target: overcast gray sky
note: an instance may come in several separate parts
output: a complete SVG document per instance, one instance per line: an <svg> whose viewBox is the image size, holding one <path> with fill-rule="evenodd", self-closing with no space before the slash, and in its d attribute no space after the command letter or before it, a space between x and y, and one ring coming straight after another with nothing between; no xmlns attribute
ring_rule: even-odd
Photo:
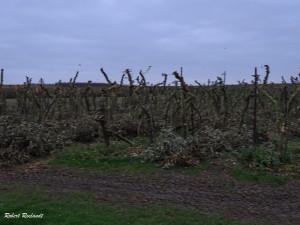
<svg viewBox="0 0 300 225"><path fill-rule="evenodd" d="M187 82L192 83L196 80L204 84L209 79L213 80L226 70L229 83L234 83L238 80L250 80L256 65L260 74L264 74L263 65L268 64L271 68L271 81L280 81L281 76L289 77L300 73L300 1L296 0L139 0L87 0L83 1L69 0L9 0L1 2L0 25L0 67L5 69L5 83L22 83L26 76L32 77L34 82L38 82L42 76L47 83L55 82L59 80L66 81L80 71L78 81L88 81L101 82L105 81L99 71L102 66L112 79L119 82L123 71L130 68L136 76L140 70L146 71L149 66L153 66L146 76L148 82L155 83L162 80L162 73L170 74L182 67Z"/></svg>

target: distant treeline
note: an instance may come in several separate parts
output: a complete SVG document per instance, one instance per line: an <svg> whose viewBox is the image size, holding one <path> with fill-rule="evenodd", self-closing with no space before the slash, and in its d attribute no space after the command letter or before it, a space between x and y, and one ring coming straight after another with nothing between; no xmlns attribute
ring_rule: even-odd
<svg viewBox="0 0 300 225"><path fill-rule="evenodd" d="M74 84L78 87L84 87L88 86L95 87L104 87L111 86L107 83L102 83L84 82L77 82ZM47 87L52 87L59 84L62 87L67 87L71 85L72 85L72 83L66 82L59 82L61 83L46 84L42 84ZM20 86L25 84L26 85L26 82L24 82L24 84L5 84L2 86L7 87L13 87ZM30 85L35 86L40 86L40 83L33 83Z"/></svg>

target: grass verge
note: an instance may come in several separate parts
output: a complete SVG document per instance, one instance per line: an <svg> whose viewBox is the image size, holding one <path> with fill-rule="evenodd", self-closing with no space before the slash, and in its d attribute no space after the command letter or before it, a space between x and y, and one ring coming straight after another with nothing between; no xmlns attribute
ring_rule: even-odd
<svg viewBox="0 0 300 225"><path fill-rule="evenodd" d="M100 171L106 173L114 172L131 173L153 173L162 171L161 165L151 162L147 162L143 161L139 158L134 156L134 151L139 151L143 148L147 148L148 143L143 139L135 139L133 147L126 143L120 142L115 142L108 148L103 144L95 144L91 145L81 144L74 144L61 152L56 152L54 155L54 159L49 163L55 165L68 167L90 169ZM170 169L176 171L178 170L181 171L183 170L191 174L195 174L196 175L206 170L209 165L209 161L203 161L200 165L193 167L189 167L185 168L181 167L174 167Z"/></svg>
<svg viewBox="0 0 300 225"><path fill-rule="evenodd" d="M133 156L134 151L139 148L143 148L148 143L143 139L135 139L133 147L126 143L120 142L111 143L113 144L108 148L103 144L86 145L82 144L75 144L67 148L61 152L57 152L54 154L54 158L50 163L52 164L78 168L95 169L105 172L121 172L126 173L139 172L143 173L148 172L153 172L161 170L158 166L152 163L144 162Z"/></svg>
<svg viewBox="0 0 300 225"><path fill-rule="evenodd" d="M271 174L265 171L260 170L256 170L247 168L238 168L238 167L232 169L232 176L236 179L240 181L244 181L257 184L264 184L276 186L285 184L288 180L288 178L286 177Z"/></svg>
<svg viewBox="0 0 300 225"><path fill-rule="evenodd" d="M0 209L1 213L0 222L1 225L29 225L33 224L38 225L67 225L74 224L97 225L121 225L129 224L133 225L162 224L166 225L170 224L174 225L195 224L199 225L204 224L210 225L217 224L251 224L247 223L235 222L229 219L219 218L215 216L211 217L201 215L199 211L176 205L156 206L158 205L146 206L134 206L130 205L124 206L118 206L106 203L93 201L87 194L79 193L69 193L62 196L47 196L40 188L16 187L13 188L0 184L1 191L0 198ZM22 218L22 213L38 215L43 215L43 218ZM4 213L8 213L16 215L20 214L20 218L4 218Z"/></svg>

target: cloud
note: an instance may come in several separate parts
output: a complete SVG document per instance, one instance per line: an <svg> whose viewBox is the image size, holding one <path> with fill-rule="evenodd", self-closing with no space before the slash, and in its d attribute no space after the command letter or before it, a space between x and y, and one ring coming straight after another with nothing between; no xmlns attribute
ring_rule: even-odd
<svg viewBox="0 0 300 225"><path fill-rule="evenodd" d="M0 67L4 68L7 75L6 82L11 83L20 82L24 80L25 75L30 75L37 81L41 76L45 76L45 81L54 82L60 79L68 80L79 68L81 71L79 80L99 80L99 68L103 66L117 81L125 68L129 68L136 72L149 66L153 66L149 74L151 81L156 82L161 81L161 73L170 73L183 66L188 80L202 79L203 80L212 79L226 70L232 82L244 79L246 75L251 76L254 66L260 66L269 63L274 74L274 78L279 79L282 74L295 74L300 66L297 58L300 48L298 36L300 32L298 21L298 11L300 2L289 0L284 1L272 0L205 0L201 1L193 0L180 1L176 0L150 0L146 1L130 0L94 0L82 1L60 0L45 1L33 0L10 0L2 3L3 10L0 15Z"/></svg>

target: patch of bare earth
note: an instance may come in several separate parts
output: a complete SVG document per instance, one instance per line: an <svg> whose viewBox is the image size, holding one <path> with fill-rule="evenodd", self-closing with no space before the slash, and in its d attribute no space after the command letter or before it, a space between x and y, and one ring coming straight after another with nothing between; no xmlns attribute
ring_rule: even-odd
<svg viewBox="0 0 300 225"><path fill-rule="evenodd" d="M300 224L300 180L290 180L284 185L280 186L258 185L240 182L233 179L227 171L216 166L212 166L206 171L198 175L192 175L182 171L162 171L159 173L139 174L131 175L119 173L105 174L72 169L60 168L49 165L45 162L38 162L22 167L2 169L0 173L0 181L9 184L19 184L31 186L42 186L44 191L52 195L58 195L74 191L78 191L90 194L93 199L97 201L112 203L116 205L149 205L180 204L195 209L204 214L223 214L223 216L241 221L261 222L267 224Z"/></svg>

